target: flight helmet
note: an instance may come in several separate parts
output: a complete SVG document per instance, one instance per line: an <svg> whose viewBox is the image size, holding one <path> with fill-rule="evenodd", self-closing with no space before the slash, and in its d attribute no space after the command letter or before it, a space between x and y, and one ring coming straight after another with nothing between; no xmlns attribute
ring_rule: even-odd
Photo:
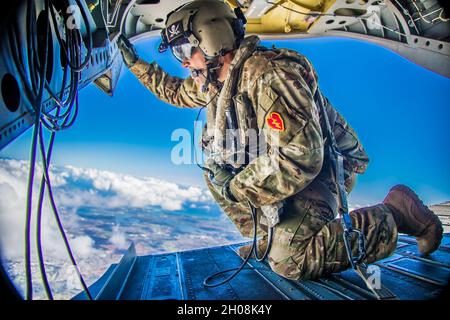
<svg viewBox="0 0 450 320"><path fill-rule="evenodd" d="M221 0L197 0L184 4L168 14L164 28L161 33L161 43L159 47L159 52L163 52L170 48L175 57L181 62L185 59L189 59L195 46L200 49L206 60L213 60L238 47L245 34L244 24L247 22L240 8L233 9L227 4Z"/></svg>

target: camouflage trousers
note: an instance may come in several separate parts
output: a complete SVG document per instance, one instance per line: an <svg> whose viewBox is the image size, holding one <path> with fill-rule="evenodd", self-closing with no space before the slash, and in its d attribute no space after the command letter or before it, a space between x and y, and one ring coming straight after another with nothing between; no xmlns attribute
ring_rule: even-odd
<svg viewBox="0 0 450 320"><path fill-rule="evenodd" d="M300 200L296 199L295 204L286 208L280 223L274 229L274 234L271 249L268 256L269 264L273 271L282 276L291 280L308 279L315 279L330 273L342 271L350 267L343 239L343 230L340 220L335 218L333 212L325 203L306 199ZM392 254L396 247L397 239L397 228L391 212L384 204L361 208L350 212L354 228L361 230L366 237L366 255L364 262L368 264L387 257ZM230 219L237 227L243 236L252 237L253 225L249 208L241 204L233 204L227 201L217 193L211 183L206 179L213 196ZM258 235L266 234L267 230L263 219L258 213ZM353 254L357 252L357 240L352 238L351 243Z"/></svg>

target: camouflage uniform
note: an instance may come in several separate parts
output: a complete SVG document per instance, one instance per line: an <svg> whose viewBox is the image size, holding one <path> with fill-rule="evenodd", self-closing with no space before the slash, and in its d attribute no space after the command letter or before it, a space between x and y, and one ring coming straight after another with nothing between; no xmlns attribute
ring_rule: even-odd
<svg viewBox="0 0 450 320"><path fill-rule="evenodd" d="M324 151L324 128L313 95L317 88L317 76L310 62L302 55L286 49L267 50L260 47L258 36L248 36L237 50L220 93L216 96L213 88L207 93L202 94L192 78L182 79L170 76L154 63L150 64L140 60L130 69L145 86L163 100L178 107L193 108L207 104L207 125L203 132L203 144L208 151L218 152L226 163L229 159L228 150L223 147L226 125L224 110L231 105L235 107L242 144L246 143L245 130L254 129L263 134L268 146L268 151L254 159L231 180L230 188L239 203L232 203L218 193L205 173L205 178L214 198L244 236L249 237L253 231L249 202L260 212L260 207L284 201L284 212L281 221L274 229L274 238L268 260L272 269L281 276L291 279L312 279L331 272L335 272L348 268L349 264L342 238L343 229L340 222L335 216L337 206L335 181L330 163ZM392 214L384 204L358 209L350 213L354 226L365 234L367 249L366 264L389 256L396 247L397 230ZM338 145L345 158L344 162L347 192L351 191L356 174L363 174L369 160L354 131L325 98L325 107ZM258 213L258 232L267 232L267 219ZM352 247L356 254L356 241L352 240ZM273 166L274 161L278 163L277 171Z"/></svg>

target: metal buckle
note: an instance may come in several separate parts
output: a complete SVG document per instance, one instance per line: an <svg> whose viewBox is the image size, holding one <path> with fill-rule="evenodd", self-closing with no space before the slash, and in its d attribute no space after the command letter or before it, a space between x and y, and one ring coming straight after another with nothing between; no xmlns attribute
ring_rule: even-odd
<svg viewBox="0 0 450 320"><path fill-rule="evenodd" d="M362 262L366 254L365 241L364 234L360 231L352 228L350 229L345 229L347 228L344 223L344 232L343 237L348 257L350 263L352 268L355 269L357 265L366 266ZM358 245L358 252L356 256L353 255L350 244L350 239L354 233L357 237Z"/></svg>

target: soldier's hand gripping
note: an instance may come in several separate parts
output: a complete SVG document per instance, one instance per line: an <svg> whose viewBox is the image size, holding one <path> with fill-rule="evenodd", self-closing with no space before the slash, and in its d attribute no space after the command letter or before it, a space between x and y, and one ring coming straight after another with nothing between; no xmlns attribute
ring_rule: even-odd
<svg viewBox="0 0 450 320"><path fill-rule="evenodd" d="M135 48L133 44L125 37L121 34L120 34L118 38L118 47L120 50L124 61L128 68L132 67L136 62L139 58L139 57Z"/></svg>
<svg viewBox="0 0 450 320"><path fill-rule="evenodd" d="M229 201L233 202L237 202L235 197L230 190L229 185L235 174L232 170L224 166L220 166L218 163L213 163L208 166L212 172L210 178L212 183L216 189L223 197Z"/></svg>

